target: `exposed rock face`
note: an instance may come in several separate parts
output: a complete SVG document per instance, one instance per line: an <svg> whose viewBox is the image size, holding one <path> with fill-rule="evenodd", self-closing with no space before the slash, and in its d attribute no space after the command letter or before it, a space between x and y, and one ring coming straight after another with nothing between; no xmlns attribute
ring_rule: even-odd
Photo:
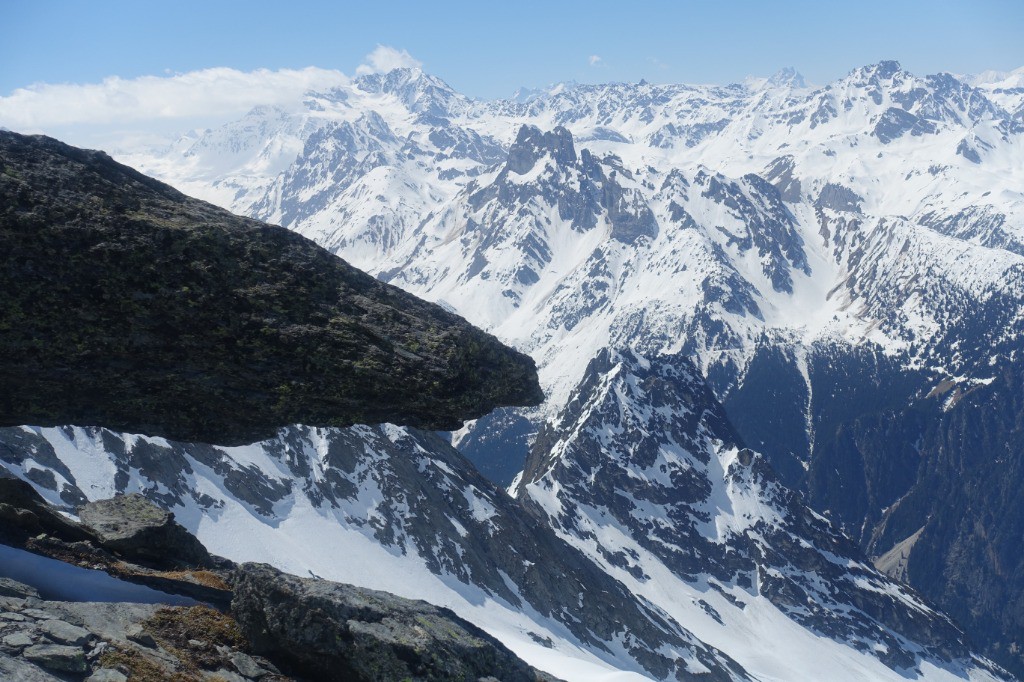
<svg viewBox="0 0 1024 682"><path fill-rule="evenodd" d="M385 593L314 579L304 579L286 575L265 564L243 564L235 574L233 611L245 634L252 640L257 651L290 661L298 673L316 679L342 682L409 679L462 681L491 677L507 682L532 682L542 678L496 640L448 610Z"/></svg>
<svg viewBox="0 0 1024 682"><path fill-rule="evenodd" d="M895 503L889 506L865 543L873 553L903 560L889 563L888 569L928 596L992 648L988 651L1016 675L1024 677L1024 557L1019 549L1024 532L1024 503L1019 484L1024 475L1024 366L1019 361L991 367L993 378L988 385L947 386L930 399L908 408L891 410L859 419L849 425L847 441L834 447L836 465L860 455L858 450L883 456L893 451L890 441L915 443L920 451L914 478Z"/></svg>
<svg viewBox="0 0 1024 682"><path fill-rule="evenodd" d="M237 444L271 436L278 427L292 423L340 426L388 421L426 428L453 428L500 405L535 405L542 399L533 362L450 313L373 279L307 240L284 229L243 218L185 196L98 153L73 148L51 139L0 131L0 251L6 255L0 271L0 344L0 424L99 424L123 430L207 442Z"/></svg>
<svg viewBox="0 0 1024 682"><path fill-rule="evenodd" d="M1024 367L1020 360L989 362L998 347L998 335L1016 324L991 315L993 310L1007 307L995 297L995 305L972 305L974 330L964 334L950 325L955 338L984 338L983 348L962 355L977 358L975 367L985 367L985 381L934 378L903 367L904 360L863 349L856 354L822 345L807 355L806 382L793 358L759 352L749 366L744 385L725 400L730 415L745 441L771 455L772 464L786 485L804 490L811 507L829 512L830 518L855 540L885 574L911 585L960 624L983 652L1018 677L1024 676L1020 634L1024 629L1024 561L1020 549L1024 501L1018 493L1022 479ZM793 407L809 406L815 429L813 442L787 442L784 438L805 415ZM757 411L757 406L769 402L778 408Z"/></svg>
<svg viewBox="0 0 1024 682"><path fill-rule="evenodd" d="M545 153L550 153L555 162L561 165L568 165L576 163L577 157L572 136L565 127L556 127L553 131L543 132L538 128L530 126L524 126L520 128L515 142L511 147L508 155L507 168L514 173L521 175L528 173Z"/></svg>
<svg viewBox="0 0 1024 682"><path fill-rule="evenodd" d="M764 456L745 448L705 380L687 359L675 355L645 359L627 351L605 351L591 361L587 374L558 420L541 427L517 493L528 507L548 519L559 535L605 566L638 595L654 594L652 588L673 592L674 600L662 603L674 618L701 633L711 645L730 651L751 649L727 645L731 632L781 613L803 628L869 653L893 671L910 670L930 664L969 668L975 664L963 633L949 618L928 606L916 593L873 570L858 549L828 521L810 510L799 496L781 486ZM786 622L775 618L772 630L763 635L783 641L795 637ZM797 678L807 674L795 666L787 672Z"/></svg>
<svg viewBox="0 0 1024 682"><path fill-rule="evenodd" d="M143 560L155 559L163 561L169 558L173 561L192 566L205 566L211 563L210 555L200 542L184 528L174 520L174 515L161 509L141 495L135 493L87 504L78 511L84 525L97 534L101 546L123 556Z"/></svg>

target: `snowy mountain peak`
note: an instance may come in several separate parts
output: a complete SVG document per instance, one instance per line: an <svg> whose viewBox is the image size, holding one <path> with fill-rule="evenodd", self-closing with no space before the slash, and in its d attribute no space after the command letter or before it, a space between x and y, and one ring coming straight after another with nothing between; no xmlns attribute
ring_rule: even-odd
<svg viewBox="0 0 1024 682"><path fill-rule="evenodd" d="M793 67L784 67L771 76L767 81L769 85L776 87L805 88L807 84L803 76Z"/></svg>
<svg viewBox="0 0 1024 682"><path fill-rule="evenodd" d="M365 92L379 94L387 94L395 96L411 111L419 114L437 118L447 117L469 105L469 99L458 93L442 79L427 73L418 67L401 67L382 73L363 74L353 80L354 87Z"/></svg>
<svg viewBox="0 0 1024 682"><path fill-rule="evenodd" d="M878 83L882 81L892 81L902 74L906 73L899 62L895 60L883 60L876 63L857 68L850 75L852 78L873 83Z"/></svg>

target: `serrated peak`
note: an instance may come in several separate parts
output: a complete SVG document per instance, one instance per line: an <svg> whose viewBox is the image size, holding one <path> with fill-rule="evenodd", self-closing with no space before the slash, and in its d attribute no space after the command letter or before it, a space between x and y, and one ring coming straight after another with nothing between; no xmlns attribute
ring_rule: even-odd
<svg viewBox="0 0 1024 682"><path fill-rule="evenodd" d="M774 86L800 88L808 87L804 78L794 67L789 66L781 69L774 74L768 79L768 83Z"/></svg>
<svg viewBox="0 0 1024 682"><path fill-rule="evenodd" d="M578 161L572 135L565 127L559 126L548 132L541 131L538 127L526 124L521 127L515 141L510 148L507 167L511 171L521 175L530 171L538 159L549 153L559 166L573 165Z"/></svg>
<svg viewBox="0 0 1024 682"><path fill-rule="evenodd" d="M883 60L876 63L867 65L854 70L849 76L856 80L873 81L888 80L892 80L899 74L906 73L899 62L895 60Z"/></svg>

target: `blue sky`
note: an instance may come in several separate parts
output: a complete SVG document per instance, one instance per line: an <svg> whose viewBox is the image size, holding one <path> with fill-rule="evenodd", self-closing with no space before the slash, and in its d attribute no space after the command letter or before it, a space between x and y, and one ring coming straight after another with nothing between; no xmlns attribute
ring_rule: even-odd
<svg viewBox="0 0 1024 682"><path fill-rule="evenodd" d="M34 83L90 83L112 75L127 78L226 66L241 70L319 67L351 73L378 43L406 50L432 72L470 96L490 98L507 95L521 85L533 87L570 79L586 82L646 79L657 82L734 82L748 75L767 75L785 66L794 66L813 82L825 83L860 65L892 57L914 72L1006 70L1024 66L1024 0L811 2L803 0L779 2L732 0L713 2L455 2L286 2L211 0L204 2L7 0L0 32L0 96Z"/></svg>
<svg viewBox="0 0 1024 682"><path fill-rule="evenodd" d="M236 119L256 105L294 105L305 91L335 88L359 72L385 70L397 64L420 65L471 98L509 97L519 86L540 87L568 79L583 82L638 81L724 84L794 66L813 84L825 84L859 66L895 58L913 73L1003 71L1024 67L1024 0L863 0L859 2L718 0L714 2L592 2L520 0L516 2L334 2L241 0L0 0L0 126L21 132L49 134L73 144L116 151L166 143L188 130L211 128Z"/></svg>

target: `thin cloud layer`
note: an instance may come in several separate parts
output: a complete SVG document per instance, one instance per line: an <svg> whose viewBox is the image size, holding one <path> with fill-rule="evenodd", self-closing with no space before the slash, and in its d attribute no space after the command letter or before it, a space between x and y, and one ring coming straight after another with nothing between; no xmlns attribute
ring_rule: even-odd
<svg viewBox="0 0 1024 682"><path fill-rule="evenodd" d="M423 63L414 58L406 51L383 45L379 45L366 56L364 63L357 67L356 75L367 75L375 73L385 73L397 68L421 68Z"/></svg>
<svg viewBox="0 0 1024 682"><path fill-rule="evenodd" d="M98 83L41 83L18 89L7 96L0 97L0 127L24 133L41 133L51 135L73 144L123 151L151 144L164 144L188 130L216 126L243 115L256 105L295 106L306 92L333 88L350 83L350 77L338 70L316 68L242 71L224 66L176 74L145 76L134 78L109 77ZM382 72L401 67L421 67L421 63L404 50L379 44L356 70L357 74Z"/></svg>
<svg viewBox="0 0 1024 682"><path fill-rule="evenodd" d="M348 82L349 78L339 71L311 67L303 69L261 70L245 72L229 68L213 68L167 76L147 76L130 79L111 77L93 84L39 84L16 90L10 96L0 97L0 126L24 132L45 132L50 129L75 125L117 125L152 120L214 118L243 113L255 105L292 103L306 91L335 87Z"/></svg>

